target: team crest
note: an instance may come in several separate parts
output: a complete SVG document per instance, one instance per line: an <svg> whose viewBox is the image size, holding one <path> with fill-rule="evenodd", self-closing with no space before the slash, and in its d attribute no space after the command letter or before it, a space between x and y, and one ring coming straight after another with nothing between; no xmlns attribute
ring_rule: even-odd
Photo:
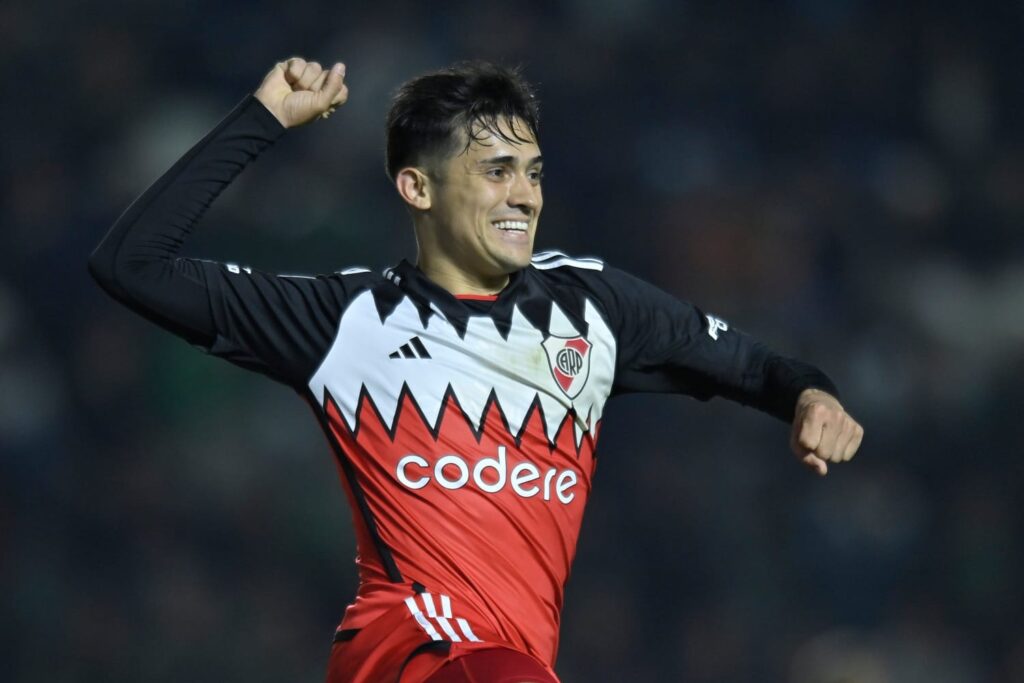
<svg viewBox="0 0 1024 683"><path fill-rule="evenodd" d="M552 375L563 392L570 399L574 399L582 390L587 381L590 367L590 351L593 345L581 336L572 338L549 336L542 344L547 355Z"/></svg>

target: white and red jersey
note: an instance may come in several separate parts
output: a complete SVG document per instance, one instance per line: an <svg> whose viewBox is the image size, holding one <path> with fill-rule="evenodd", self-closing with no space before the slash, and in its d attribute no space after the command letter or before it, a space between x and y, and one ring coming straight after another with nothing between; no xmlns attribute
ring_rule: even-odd
<svg viewBox="0 0 1024 683"><path fill-rule="evenodd" d="M380 275L351 275L353 296L340 318L336 338L308 384L342 464L360 529L359 564L363 581L359 596L346 613L342 628L359 628L409 595L389 588L388 582L413 581L454 598L490 631L550 664L554 660L564 585L569 573L594 470L594 448L601 416L615 377L616 339L595 295L580 296L582 279L570 272L554 274L555 268L600 273L601 263L549 255L516 277L494 302L462 301L435 286L407 262ZM442 621L435 632L451 637ZM455 636L468 636L452 621Z"/></svg>
<svg viewBox="0 0 1024 683"><path fill-rule="evenodd" d="M93 255L91 269L104 288L137 312L210 352L294 387L310 401L335 452L357 529L360 587L339 628L344 638L398 615L421 631L425 642L498 643L528 652L550 667L555 659L562 601L595 468L594 450L607 399L615 394L638 391L683 393L704 400L720 394L789 420L799 391L811 385L834 391L831 382L815 368L778 355L722 321L594 258L575 259L557 252L538 254L493 300L461 299L437 286L407 261L378 273L358 268L313 277L270 274L239 266L178 257L179 248L213 199L237 174L284 131L270 113L250 96L125 212Z"/></svg>

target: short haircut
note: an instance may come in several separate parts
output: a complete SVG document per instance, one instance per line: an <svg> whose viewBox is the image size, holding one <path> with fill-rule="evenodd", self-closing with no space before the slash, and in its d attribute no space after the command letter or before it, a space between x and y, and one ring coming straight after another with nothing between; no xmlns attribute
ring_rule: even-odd
<svg viewBox="0 0 1024 683"><path fill-rule="evenodd" d="M533 89L517 68L509 68L482 61L469 61L460 63L409 80L397 89L387 116L386 172L393 181L399 169L412 165L421 165L432 156L449 156L465 151L474 139L479 139L488 132L510 143L530 142L520 131L502 129L502 122L518 118L524 123L536 141L539 125L538 105Z"/></svg>

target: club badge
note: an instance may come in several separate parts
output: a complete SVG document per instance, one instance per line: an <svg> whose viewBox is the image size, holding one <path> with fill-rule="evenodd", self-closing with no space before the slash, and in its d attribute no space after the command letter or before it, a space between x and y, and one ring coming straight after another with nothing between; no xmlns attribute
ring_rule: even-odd
<svg viewBox="0 0 1024 683"><path fill-rule="evenodd" d="M588 379L590 364L590 351L593 345L581 336L572 338L549 336L542 344L549 360L549 366L556 382L566 396L570 399L574 399L582 390Z"/></svg>

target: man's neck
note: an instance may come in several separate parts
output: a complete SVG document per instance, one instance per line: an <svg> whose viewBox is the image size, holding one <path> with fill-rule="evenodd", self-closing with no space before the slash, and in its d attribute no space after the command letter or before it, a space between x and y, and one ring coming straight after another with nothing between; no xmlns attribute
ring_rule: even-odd
<svg viewBox="0 0 1024 683"><path fill-rule="evenodd" d="M426 259L420 253L416 265L427 278L447 291L454 295L468 294L477 295L494 295L500 293L509 283L509 275L505 274L491 278L477 274L469 274L447 262L438 262Z"/></svg>

